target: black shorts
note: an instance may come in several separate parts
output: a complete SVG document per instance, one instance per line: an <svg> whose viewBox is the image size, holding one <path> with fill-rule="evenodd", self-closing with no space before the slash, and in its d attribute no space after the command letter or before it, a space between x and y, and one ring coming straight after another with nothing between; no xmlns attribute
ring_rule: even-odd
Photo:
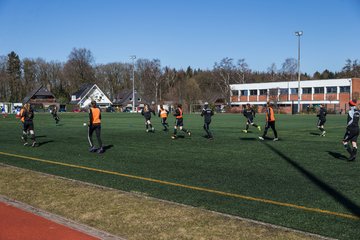
<svg viewBox="0 0 360 240"><path fill-rule="evenodd" d="M351 141L352 142L357 142L357 140L359 133L359 128L356 128L352 129L346 129L346 133L345 133L343 141L347 142Z"/></svg>
<svg viewBox="0 0 360 240"><path fill-rule="evenodd" d="M318 122L317 126L323 126L325 124L326 120L326 119L321 120L323 119L319 119Z"/></svg>
<svg viewBox="0 0 360 240"><path fill-rule="evenodd" d="M253 118L247 118L247 123L249 124L253 124Z"/></svg>
<svg viewBox="0 0 360 240"><path fill-rule="evenodd" d="M33 121L25 121L23 124L23 131L25 131L25 132L30 130L34 130L34 126Z"/></svg>
<svg viewBox="0 0 360 240"><path fill-rule="evenodd" d="M183 118L176 118L175 122L175 126L179 127L177 126L183 126Z"/></svg>

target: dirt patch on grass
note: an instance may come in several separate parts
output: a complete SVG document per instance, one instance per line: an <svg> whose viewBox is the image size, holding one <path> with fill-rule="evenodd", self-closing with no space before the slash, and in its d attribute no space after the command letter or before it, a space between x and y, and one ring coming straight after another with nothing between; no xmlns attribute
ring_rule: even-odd
<svg viewBox="0 0 360 240"><path fill-rule="evenodd" d="M0 165L0 194L36 207L65 217L77 222L129 239L248 239L282 239L287 240L310 239L325 239L320 237L303 233L256 223L225 215L200 209L150 198L143 196L95 186L48 175L11 167L4 165Z"/></svg>

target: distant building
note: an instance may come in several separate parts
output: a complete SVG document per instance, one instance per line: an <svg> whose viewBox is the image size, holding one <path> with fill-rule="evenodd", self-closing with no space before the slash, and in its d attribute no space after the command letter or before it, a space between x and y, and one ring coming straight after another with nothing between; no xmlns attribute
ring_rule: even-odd
<svg viewBox="0 0 360 240"><path fill-rule="evenodd" d="M360 93L360 78L347 78L345 79L310 80L302 80L300 84L300 110L305 110L309 107L321 104L325 104L328 109L338 112L342 110L344 111L349 108L348 103L351 98L359 99ZM271 101L277 104L283 112L288 113L297 112L298 104L298 81L289 81L287 82L270 82L241 84L234 84L230 85L231 91L231 106L243 106L248 103L259 106L260 112L267 101Z"/></svg>
<svg viewBox="0 0 360 240"><path fill-rule="evenodd" d="M130 111L132 110L133 102L133 92L134 91L125 89L114 96L113 103L114 106L122 109L122 111ZM141 110L144 106L144 104L148 103L148 102L144 100L136 90L135 91L135 111L141 111Z"/></svg>
<svg viewBox="0 0 360 240"><path fill-rule="evenodd" d="M33 91L29 92L25 98L23 100L23 104L29 103L36 109L41 109L45 110L51 106L57 106L59 109L60 104L58 103L57 102L55 96L46 88L42 86L38 86L40 87L36 87Z"/></svg>
<svg viewBox="0 0 360 240"><path fill-rule="evenodd" d="M87 108L90 104L92 100L95 100L100 108L105 108L109 107L113 104L110 100L96 84L85 84L81 86L79 90L71 95L71 100L69 104L71 104L78 105L80 109L85 108Z"/></svg>

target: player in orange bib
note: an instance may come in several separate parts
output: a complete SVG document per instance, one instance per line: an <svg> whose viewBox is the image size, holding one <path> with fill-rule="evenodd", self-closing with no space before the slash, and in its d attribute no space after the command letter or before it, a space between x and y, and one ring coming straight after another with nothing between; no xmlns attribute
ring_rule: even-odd
<svg viewBox="0 0 360 240"><path fill-rule="evenodd" d="M275 120L274 111L272 106L273 105L269 103L271 102L267 102L266 115L266 123L264 131L262 136L258 138L261 140L264 140L267 134L268 129L270 128L272 129L274 133L274 137L273 141L277 141L279 140L278 137L277 132L275 128Z"/></svg>
<svg viewBox="0 0 360 240"><path fill-rule="evenodd" d="M180 104L178 104L176 110L175 108L175 113L172 115L174 115L176 119L174 128L174 132L172 138L172 139L176 139L177 137L177 130L178 128L186 133L190 136L191 136L191 132L183 127L183 114L182 105Z"/></svg>
<svg viewBox="0 0 360 240"><path fill-rule="evenodd" d="M159 110L158 115L161 119L161 124L163 125L164 129L162 130L167 131L168 131L168 126L169 126L167 122L166 122L169 112L168 110L164 109L163 105L160 105L160 109Z"/></svg>
<svg viewBox="0 0 360 240"><path fill-rule="evenodd" d="M88 135L88 139L90 146L89 152L90 151L91 152L104 153L104 149L102 144L101 135L101 111L97 106L96 101L91 101L91 106L89 110L89 116L90 122L89 120ZM96 148L93 143L92 136L94 131L95 131L99 146L99 148Z"/></svg>

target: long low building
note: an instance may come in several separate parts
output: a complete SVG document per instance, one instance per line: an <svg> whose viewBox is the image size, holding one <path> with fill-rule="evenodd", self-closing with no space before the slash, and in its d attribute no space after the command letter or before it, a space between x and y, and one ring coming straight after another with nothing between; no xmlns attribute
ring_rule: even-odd
<svg viewBox="0 0 360 240"><path fill-rule="evenodd" d="M309 80L302 80L300 83L300 110L303 111L310 107L319 105L320 104L325 104L330 111L341 112L349 108L348 103L350 99L359 99L360 93L360 78L348 78L344 79ZM293 113L298 111L298 81L288 81L286 82L266 82L262 83L234 84L230 85L231 91L231 106L243 106L248 103L259 106L260 111L264 105L269 101L276 103L283 113Z"/></svg>

